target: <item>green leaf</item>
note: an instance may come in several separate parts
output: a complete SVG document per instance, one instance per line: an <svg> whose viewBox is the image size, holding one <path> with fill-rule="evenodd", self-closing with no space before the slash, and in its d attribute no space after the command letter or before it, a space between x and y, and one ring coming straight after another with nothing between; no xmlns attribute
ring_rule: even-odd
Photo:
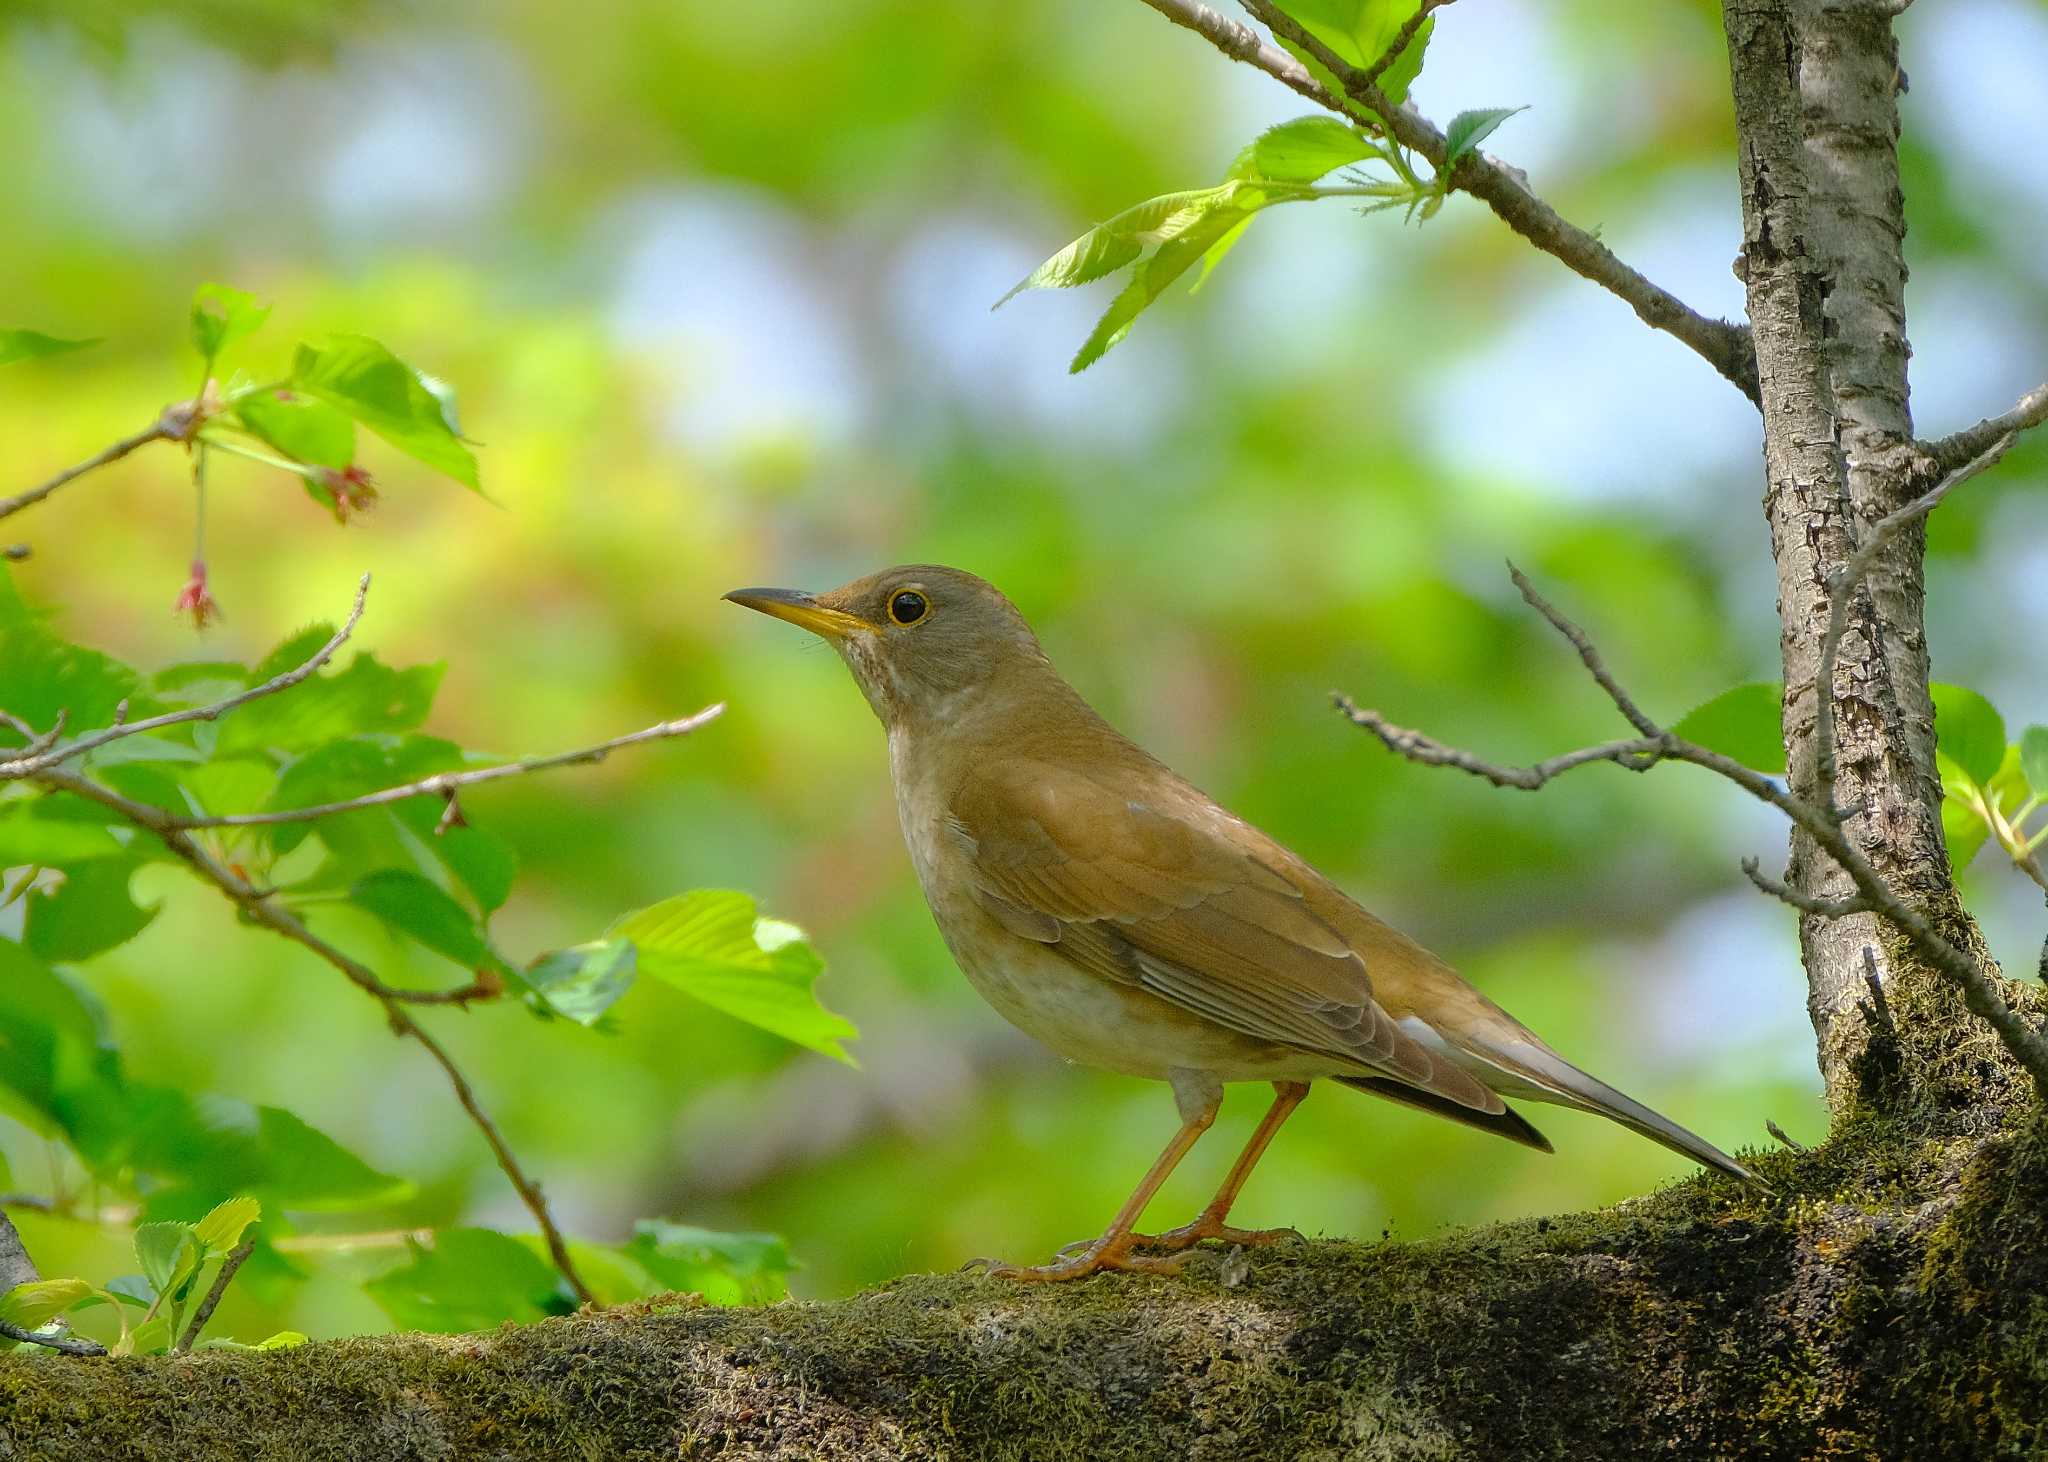
<svg viewBox="0 0 2048 1462"><path fill-rule="evenodd" d="M636 947L628 940L617 938L591 942L547 954L530 966L523 977L541 1000L558 1013L585 1026L593 1025L631 986L636 974Z"/></svg>
<svg viewBox="0 0 2048 1462"><path fill-rule="evenodd" d="M60 711L67 712L67 735L108 725L119 702L136 697L139 679L134 671L107 656L67 642L51 632L15 593L11 577L0 569L0 687L4 687L4 708L39 731L51 727ZM23 745L26 739L9 726L0 726L0 748Z"/></svg>
<svg viewBox="0 0 2048 1462"><path fill-rule="evenodd" d="M81 961L120 945L141 932L156 917L157 909L138 906L130 894L130 879L142 860L132 856L80 862L65 869L63 881L53 892L36 891L27 898L24 943L39 957L52 961Z"/></svg>
<svg viewBox="0 0 2048 1462"><path fill-rule="evenodd" d="M609 938L631 940L637 949L640 972L670 984L721 1011L848 1064L855 1064L840 1043L858 1035L853 1025L818 1004L812 987L824 965L794 926L758 916L754 901L743 893L726 890L700 890L675 897L622 918L608 932Z"/></svg>
<svg viewBox="0 0 2048 1462"><path fill-rule="evenodd" d="M781 1297L787 1276L795 1267L785 1241L775 1234L717 1231L660 1220L640 1220L626 1252L668 1290L699 1293L716 1303L766 1302Z"/></svg>
<svg viewBox="0 0 2048 1462"><path fill-rule="evenodd" d="M350 891L350 900L430 949L470 969L497 962L468 911L438 885L416 872L397 868L379 870L358 880Z"/></svg>
<svg viewBox="0 0 2048 1462"><path fill-rule="evenodd" d="M292 374L293 387L319 397L354 418L393 446L476 491L480 490L476 460L451 426L442 401L415 370L374 340L354 335L335 335L324 346L300 345Z"/></svg>
<svg viewBox="0 0 2048 1462"><path fill-rule="evenodd" d="M261 1205L254 1197L238 1196L218 1204L194 1226L194 1233L209 1256L233 1250L240 1243L245 1228L261 1219Z"/></svg>
<svg viewBox="0 0 2048 1462"><path fill-rule="evenodd" d="M250 335L264 323L272 307L257 304L253 295L215 282L199 285L193 297L190 319L192 343L210 371L216 359L226 347Z"/></svg>
<svg viewBox="0 0 2048 1462"><path fill-rule="evenodd" d="M225 1337L212 1337L198 1342L194 1349L200 1350L259 1351L269 1351L295 1348L307 1343L308 1337L300 1332L287 1330L278 1332L253 1345L241 1342Z"/></svg>
<svg viewBox="0 0 2048 1462"><path fill-rule="evenodd" d="M999 308L1020 293L1032 288L1067 288L1097 280L1138 259L1146 248L1176 236L1217 206L1225 206L1235 190L1234 182L1220 186L1158 196L1138 204L1084 233L1013 286L992 308Z"/></svg>
<svg viewBox="0 0 2048 1462"><path fill-rule="evenodd" d="M2025 729L2018 743L2022 771L2029 788L2034 795L2048 798L2048 726L2034 725Z"/></svg>
<svg viewBox="0 0 2048 1462"><path fill-rule="evenodd" d="M287 1110L272 1106L257 1107L256 1147L259 1163L248 1186L263 1188L281 1205L295 1209L348 1210L401 1201L413 1195L415 1184L375 1169L331 1138Z"/></svg>
<svg viewBox="0 0 2048 1462"><path fill-rule="evenodd" d="M379 662L373 654L360 653L343 672L323 671L286 691L251 702L228 713L219 723L218 750L309 750L334 740L364 733L406 731L418 726L426 717L445 667L437 664L395 669ZM268 660L252 676L252 681L264 680ZM291 663L303 663L312 650Z"/></svg>
<svg viewBox="0 0 2048 1462"><path fill-rule="evenodd" d="M1280 7L1333 52L1356 68L1365 68L1375 63L1418 9L1413 0L1281 0ZM1395 105L1402 102L1420 69L1435 22L1431 16L1379 79L1378 86ZM1321 79L1333 94L1344 97L1344 90L1318 61L1283 39L1281 43Z"/></svg>
<svg viewBox="0 0 2048 1462"><path fill-rule="evenodd" d="M1946 754L1936 751L1936 764L1944 795L1941 810L1944 837L1953 871L1959 874L1971 864L1990 835L1989 823L1970 805L1970 797L1979 790L1973 779Z"/></svg>
<svg viewBox="0 0 2048 1462"><path fill-rule="evenodd" d="M99 343L98 339L64 339L27 329L0 329L0 365L12 364L23 360L53 356L86 348Z"/></svg>
<svg viewBox="0 0 2048 1462"><path fill-rule="evenodd" d="M0 806L0 869L28 866L62 866L93 859L115 857L123 850L106 826L63 817L44 816L41 804L46 798Z"/></svg>
<svg viewBox="0 0 2048 1462"><path fill-rule="evenodd" d="M1784 776L1787 766L1780 721L1782 688L1777 682L1758 682L1735 686L1689 712L1671 728L1676 735L1727 756L1752 769L1771 776Z"/></svg>
<svg viewBox="0 0 2048 1462"><path fill-rule="evenodd" d="M1356 128L1326 115L1310 115L1286 121L1268 129L1241 151L1226 175L1227 179L1261 180L1310 185L1336 169L1381 154L1380 148Z"/></svg>
<svg viewBox="0 0 2048 1462"><path fill-rule="evenodd" d="M175 1221L159 1221L138 1225L134 1237L134 1249L141 1271L160 1294L173 1292L189 1279L203 1261L203 1250L192 1225Z"/></svg>
<svg viewBox="0 0 2048 1462"><path fill-rule="evenodd" d="M0 1297L0 1319L25 1330L38 1330L94 1292L94 1286L77 1277L31 1281L14 1287Z"/></svg>
<svg viewBox="0 0 2048 1462"><path fill-rule="evenodd" d="M1467 110L1457 114L1446 129L1447 148L1445 161L1439 171L1440 175L1448 175L1462 158L1477 149L1478 145L1510 117L1528 108L1524 107Z"/></svg>
<svg viewBox="0 0 2048 1462"><path fill-rule="evenodd" d="M488 1328L508 1320L530 1321L565 1308L553 1268L534 1251L510 1236L479 1228L455 1228L438 1231L431 1247L410 1240L411 1262L363 1285L399 1328L447 1333Z"/></svg>
<svg viewBox="0 0 2048 1462"><path fill-rule="evenodd" d="M1998 775L2005 754L2007 743L2002 717L1986 698L1974 691L1958 686L1937 683L1929 686L1935 709L1938 748L1980 787Z"/></svg>
<svg viewBox="0 0 2048 1462"><path fill-rule="evenodd" d="M125 1302L145 1309L155 1301L158 1291L143 1274L121 1275L109 1281L104 1289L110 1303Z"/></svg>
<svg viewBox="0 0 2048 1462"><path fill-rule="evenodd" d="M1126 288L1114 299L1071 362L1070 374L1086 369L1127 336L1137 317L1191 266L1214 250L1220 259L1251 214L1268 201L1265 194L1242 183L1225 185L1247 200L1248 207L1219 205L1195 216L1147 258L1138 263Z"/></svg>
<svg viewBox="0 0 2048 1462"><path fill-rule="evenodd" d="M284 390L258 392L237 402L236 413L244 428L284 456L303 463L338 470L349 467L355 459L354 422L345 412L315 397Z"/></svg>

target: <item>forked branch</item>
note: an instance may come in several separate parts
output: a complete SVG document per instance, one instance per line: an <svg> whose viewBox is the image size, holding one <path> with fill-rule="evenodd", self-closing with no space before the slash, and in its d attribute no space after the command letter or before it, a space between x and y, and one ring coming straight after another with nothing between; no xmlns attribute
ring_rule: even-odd
<svg viewBox="0 0 2048 1462"><path fill-rule="evenodd" d="M1529 188L1524 176L1474 150L1460 159L1448 178L1449 186L1478 198L1518 235L1625 302L1644 323L1683 342L1754 403L1761 401L1754 348L1748 327L1704 316L1618 258L1594 235L1568 222ZM1280 37L1316 59L1343 87L1344 97L1335 96L1296 58L1263 40L1254 29L1222 16L1197 0L1143 0L1150 8L1203 37L1230 58L1257 67L1302 96L1356 123L1362 112L1378 120L1388 135L1441 170L1449 151L1445 135L1411 106L1394 104L1377 84L1386 57L1370 68L1357 68L1336 54L1270 0L1244 0L1245 8ZM1425 3L1414 25L1439 4Z"/></svg>
<svg viewBox="0 0 2048 1462"><path fill-rule="evenodd" d="M1339 695L1336 703L1353 723L1373 732L1388 749L1422 764L1453 767L1501 786L1533 791L1567 770L1607 761L1641 772L1662 761L1681 761L1703 767L1775 807L1806 831L1853 881L1855 896L1823 900L1764 875L1753 859L1743 862L1744 873L1760 888L1803 912L1831 919L1872 912L1894 926L1930 964L1960 988L1967 1008L1989 1023L2044 1097L2048 1099L2048 1041L2003 999L1989 970L1946 938L1920 911L1903 899L1843 832L1840 810L1807 802L1752 768L1680 736L1650 719L1613 677L1585 632L1540 595L1522 572L1510 564L1510 573L1523 598L1575 647L1587 669L1641 736L1584 748L1526 767L1499 765L1402 728ZM1841 577L1838 594L1849 595L1871 559L1858 554ZM1831 702L1820 720L1825 725L1832 715ZM1933 505L1915 503L1922 514Z"/></svg>

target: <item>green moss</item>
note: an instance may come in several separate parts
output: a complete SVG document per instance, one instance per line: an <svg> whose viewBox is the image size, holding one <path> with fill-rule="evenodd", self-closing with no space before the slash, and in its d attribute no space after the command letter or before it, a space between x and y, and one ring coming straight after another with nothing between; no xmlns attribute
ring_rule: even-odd
<svg viewBox="0 0 2048 1462"><path fill-rule="evenodd" d="M1811 1458L2040 1456L2048 1453L2041 1398L2048 1393L2048 1145L2038 1130L1970 1135L1867 1116L1812 1153L1758 1155L1770 1194L1706 1176L1612 1210L1504 1224L1417 1244L1311 1243L1256 1252L1247 1266L1205 1253L1178 1280L1115 1275L1035 1290L968 1275L912 1276L842 1303L734 1311L640 1307L463 1337L387 1337L317 1344L291 1352L112 1362L0 1359L0 1456L172 1458L237 1457L858 1458L1572 1458L1659 1455Z"/></svg>

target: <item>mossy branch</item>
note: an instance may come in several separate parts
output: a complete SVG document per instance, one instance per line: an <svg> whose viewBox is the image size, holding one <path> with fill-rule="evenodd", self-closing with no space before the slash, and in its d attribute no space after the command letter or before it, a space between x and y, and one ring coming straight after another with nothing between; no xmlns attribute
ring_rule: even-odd
<svg viewBox="0 0 2048 1462"><path fill-rule="evenodd" d="M1320 1241L1259 1251L1207 1251L1177 1280L1108 1274L1070 1285L1023 1287L970 1275L913 1276L844 1302L720 1311L676 1299L471 1335L366 1337L271 1353L218 1352L106 1363L0 1357L0 1455L68 1459L704 1457L778 1459L1376 1459L1904 1456L1922 1459L2041 1455L2048 1442L2048 1215L2034 1199L2048 1175L2040 1133L1930 1134L1861 1122L1813 1152L1758 1156L1774 1195L1708 1176L1613 1210L1500 1225L1421 1244Z"/></svg>

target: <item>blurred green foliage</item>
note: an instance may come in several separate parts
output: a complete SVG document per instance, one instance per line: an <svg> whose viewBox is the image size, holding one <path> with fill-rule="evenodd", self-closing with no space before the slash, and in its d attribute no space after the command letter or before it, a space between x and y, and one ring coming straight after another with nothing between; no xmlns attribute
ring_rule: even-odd
<svg viewBox="0 0 2048 1462"><path fill-rule="evenodd" d="M230 279L310 338L371 330L400 357L455 383L491 500L448 489L395 438L354 443L382 491L375 513L337 515L272 466L216 453L209 468L208 584L223 617L201 637L169 612L191 555L192 487L179 455L139 453L6 523L35 550L13 577L62 637L138 667L256 660L297 626L334 617L365 569L378 585L355 642L382 666L446 665L417 735L506 756L577 746L724 699L728 713L692 738L470 793L470 819L520 855L488 931L505 949L576 951L619 912L692 888L744 889L803 926L827 965L819 993L863 1031L858 1070L798 1049L655 978L637 980L592 1028L498 1004L428 1013L579 1243L608 1246L630 1281L820 1295L985 1253L1028 1259L1098 1230L1173 1121L1163 1091L1055 1063L973 999L931 928L899 844L880 739L839 664L716 602L735 583L828 585L895 561L951 561L991 577L1032 617L1061 668L1114 722L1437 950L1576 1061L1733 1150L1774 1117L1800 1138L1822 1130L1791 921L1742 885L1735 858L1781 847L1782 828L1701 777L1587 774L1528 799L1389 760L1327 709L1332 687L1489 756L1529 759L1614 733L1607 709L1497 568L1509 552L1588 627L1652 713L1672 715L1778 670L1750 420L1697 432L1725 385L1457 198L1422 231L1327 204L1262 222L1199 298L1163 297L1131 339L1078 379L1061 372L1102 300L989 302L1063 237L1224 168L1299 103L1138 6L764 5L427 3L330 11L249 3L260 43L219 42L212 5L99 7L85 38L53 6L0 8L0 187L28 226L0 232L5 324L103 344L12 366L0 384L0 496L84 458L193 389L189 283ZM123 875L139 933L95 955L60 916L20 990L75 1007L118 1054L121 1101L189 1102L243 1135L280 1110L388 1186L340 1211L305 1205L227 1294L220 1334L334 1333L478 1318L423 1315L421 1293L459 1294L464 1265L538 1276L518 1205L428 1064L328 967L254 929L159 862ZM1711 303L1737 245L1725 63L1711 5L1623 8L1568 1L1532 13L1444 12L1415 98L1440 120L1476 104L1531 103L1494 142L1561 209ZM1237 1221L1370 1236L1613 1201L1684 1171L1683 1162L1598 1120L1544 1110L1555 1158L1334 1091L1310 1101L1258 1172ZM1939 37L1910 11L1907 169L1914 281L1989 281L2004 345L1947 352L1915 331L1921 364L2018 359L2025 379L1969 375L1926 430L1956 427L2037 381L2048 299L2018 204L1991 197L1940 111ZM1933 523L1936 666L2024 722L2048 719L2008 646L1981 636L1987 603L2026 615L2027 483L2045 458L2031 441ZM13 1188L65 1199L57 1213L10 1209L45 1273L108 1276L134 1262L96 1170L20 1122L0 1122ZM393 982L445 980L445 957L348 898L324 917ZM1152 1220L1192 1213L1264 1102L1235 1091L1215 1134L1165 1189ZM334 425L263 420L239 419L274 452L337 470ZM1675 380L1670 397L1570 400L1574 372L1604 360L1623 379ZM1521 445L1570 410L1589 423L1566 460ZM1983 858L1969 892L1996 914L2012 870ZM294 368L268 327L243 345L279 381ZM1505 48L1519 68L1506 95L1482 53ZM1929 303L1975 329L1969 294ZM292 1205L251 1178L269 1223ZM402 425L436 419L406 391Z"/></svg>

